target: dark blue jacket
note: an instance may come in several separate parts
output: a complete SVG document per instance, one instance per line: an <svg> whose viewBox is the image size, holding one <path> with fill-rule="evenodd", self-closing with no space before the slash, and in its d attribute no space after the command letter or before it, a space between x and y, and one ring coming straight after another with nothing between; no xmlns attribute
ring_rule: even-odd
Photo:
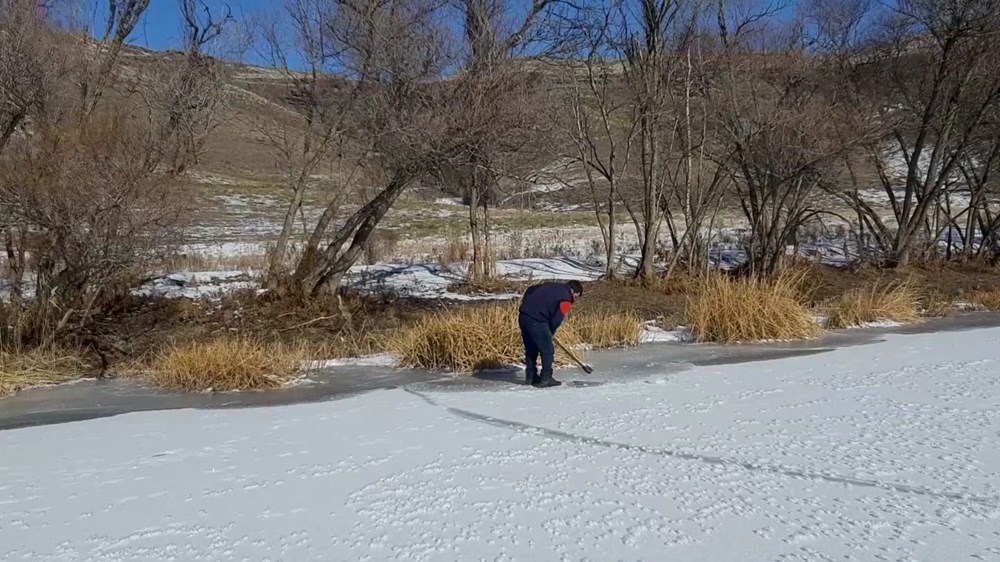
<svg viewBox="0 0 1000 562"><path fill-rule="evenodd" d="M554 334L570 311L574 302L574 296L572 291L565 283L548 282L529 287L524 294L519 310L520 314L528 319L548 325Z"/></svg>

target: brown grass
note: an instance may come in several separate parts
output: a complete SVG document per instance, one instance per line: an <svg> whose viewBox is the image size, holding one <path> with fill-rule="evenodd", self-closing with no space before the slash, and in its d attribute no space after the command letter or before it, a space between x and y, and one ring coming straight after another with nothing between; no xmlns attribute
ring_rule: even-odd
<svg viewBox="0 0 1000 562"><path fill-rule="evenodd" d="M631 312L613 312L594 311L575 314L564 325L573 332L580 341L598 349L604 349L622 347L633 347L638 345L641 339L643 322L639 316Z"/></svg>
<svg viewBox="0 0 1000 562"><path fill-rule="evenodd" d="M290 382L306 356L301 348L246 338L221 338L205 343L194 342L171 348L157 358L153 364L151 379L155 384L174 390L185 391L210 391L257 390L278 388Z"/></svg>
<svg viewBox="0 0 1000 562"><path fill-rule="evenodd" d="M445 266L466 261L470 256L470 248L469 243L464 235L452 234L448 238L445 246L437 252L438 263Z"/></svg>
<svg viewBox="0 0 1000 562"><path fill-rule="evenodd" d="M171 272L198 271L262 271L266 269L267 259L266 255L245 254L229 256L206 256L198 254L174 254L155 264L155 269Z"/></svg>
<svg viewBox="0 0 1000 562"><path fill-rule="evenodd" d="M19 352L0 352L0 398L9 396L19 391L34 387L65 383L80 377L87 369L87 365L78 355L58 350L34 350Z"/></svg>
<svg viewBox="0 0 1000 562"><path fill-rule="evenodd" d="M876 282L851 290L841 296L835 303L830 311L828 327L834 329L847 328L878 321L911 322L919 318L918 306L919 302L919 294L914 285L907 281Z"/></svg>
<svg viewBox="0 0 1000 562"><path fill-rule="evenodd" d="M523 347L517 321L517 305L505 304L460 309L428 315L409 328L402 330L390 341L389 348L400 360L401 365L406 367L468 372L507 365L523 361ZM591 313L577 317L572 315L560 329L556 338L563 344L572 347L585 343L597 348L637 344L642 326L637 316ZM571 362L556 348L556 364L566 365Z"/></svg>
<svg viewBox="0 0 1000 562"><path fill-rule="evenodd" d="M1000 288L975 292L970 299L973 304L990 311L1000 311Z"/></svg>
<svg viewBox="0 0 1000 562"><path fill-rule="evenodd" d="M699 281L699 277L684 269L678 267L670 277L656 277L644 280L625 280L626 283L630 282L644 287L652 291L656 291L665 295L683 295L692 293L697 289Z"/></svg>
<svg viewBox="0 0 1000 562"><path fill-rule="evenodd" d="M943 293L936 291L926 294L922 301L922 315L933 318L939 318L951 315L955 310L955 303Z"/></svg>
<svg viewBox="0 0 1000 562"><path fill-rule="evenodd" d="M735 278L722 274L711 274L702 279L688 299L686 319L697 341L728 343L804 339L815 337L820 331L805 303L806 297L802 289L804 273L800 271L789 271L772 280L753 278Z"/></svg>

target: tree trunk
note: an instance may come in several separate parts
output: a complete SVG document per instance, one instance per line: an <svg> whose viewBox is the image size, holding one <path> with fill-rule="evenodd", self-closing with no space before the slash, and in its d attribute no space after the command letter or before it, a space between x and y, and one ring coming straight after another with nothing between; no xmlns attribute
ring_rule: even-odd
<svg viewBox="0 0 1000 562"><path fill-rule="evenodd" d="M643 242L641 250L639 273L639 277L645 281L652 279L655 274L654 262L656 247L656 240L655 225L648 222L644 225Z"/></svg>
<svg viewBox="0 0 1000 562"><path fill-rule="evenodd" d="M608 202L608 220L607 237L605 241L606 247L606 270L605 275L608 280L613 279L616 275L615 263L616 255L616 226L615 205L614 201L615 195L615 190L612 186L609 191Z"/></svg>
<svg viewBox="0 0 1000 562"><path fill-rule="evenodd" d="M398 172L378 195L348 218L322 253L309 258L312 263L307 263L305 259L301 260L294 278L303 295L315 296L326 286L339 287L343 277L359 258L365 245L379 223L405 189L417 175L416 170L405 169ZM342 249L349 239L351 243L346 250Z"/></svg>
<svg viewBox="0 0 1000 562"><path fill-rule="evenodd" d="M6 126L0 133L0 152L1 154L18 126L25 116L23 113L11 117Z"/></svg>
<svg viewBox="0 0 1000 562"><path fill-rule="evenodd" d="M292 199L287 207L282 224L282 229L277 239L272 255L270 256L269 271L269 275L272 281L276 279L284 268L287 255L288 242L294 227L294 223L295 217L301 207L303 199L304 183L300 182L295 186Z"/></svg>
<svg viewBox="0 0 1000 562"><path fill-rule="evenodd" d="M496 273L495 262L494 258L495 254L492 246L488 200L484 198L482 201L482 206L483 218L482 229L484 257L483 270L485 279L494 277Z"/></svg>
<svg viewBox="0 0 1000 562"><path fill-rule="evenodd" d="M472 248L472 259L469 271L469 277L471 281L480 281L485 278L485 265L483 244L480 230L479 209L479 192L477 182L473 179L473 183L470 188L469 211L469 223Z"/></svg>

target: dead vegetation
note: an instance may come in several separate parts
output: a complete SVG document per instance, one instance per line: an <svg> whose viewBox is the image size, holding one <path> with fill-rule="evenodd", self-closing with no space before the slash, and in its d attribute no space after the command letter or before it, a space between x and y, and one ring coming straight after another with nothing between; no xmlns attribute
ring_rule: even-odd
<svg viewBox="0 0 1000 562"><path fill-rule="evenodd" d="M449 286L448 290L456 294L479 295L489 294L493 295L504 294L522 294L531 283L524 281L512 280L501 277L487 277L476 280L471 279L459 282Z"/></svg>
<svg viewBox="0 0 1000 562"><path fill-rule="evenodd" d="M513 363L523 362L523 347L517 323L517 307L509 304L462 308L428 315L414 325L399 332L389 343L389 350L398 357L402 366L406 367L466 372L499 367ZM573 331L561 330L557 338L566 345L574 346L580 343ZM556 362L565 365L566 359L557 351Z"/></svg>
<svg viewBox="0 0 1000 562"><path fill-rule="evenodd" d="M876 282L850 290L841 296L831 307L827 327L834 329L852 328L875 322L912 322L918 319L919 295L914 283L906 281L891 281L887 282Z"/></svg>
<svg viewBox="0 0 1000 562"><path fill-rule="evenodd" d="M639 344L643 330L643 319L634 313L629 311L617 312L603 312L595 311L576 314L565 324L580 341L596 349L604 349L626 347L633 347Z"/></svg>
<svg viewBox="0 0 1000 562"><path fill-rule="evenodd" d="M948 316L955 312L957 306L950 298L938 291L931 291L924 295L921 301L922 306L921 311L921 316L932 318L939 318Z"/></svg>
<svg viewBox="0 0 1000 562"><path fill-rule="evenodd" d="M428 315L412 326L399 332L389 343L389 348L400 360L401 365L406 367L465 372L499 367L523 362L523 346L517 322L517 306L508 304L464 308ZM637 344L643 327L636 316L628 314L591 313L583 315L571 315L555 338L568 347L578 347L584 344L594 348L603 348ZM569 359L556 349L556 363L562 365L571 364Z"/></svg>
<svg viewBox="0 0 1000 562"><path fill-rule="evenodd" d="M797 340L816 337L820 331L806 302L807 298L803 291L804 272L788 270L773 280L756 277L732 277L725 274L710 274L703 278L689 298L686 313L687 321L697 341L726 343Z"/></svg>
<svg viewBox="0 0 1000 562"><path fill-rule="evenodd" d="M157 385L173 390L192 392L212 391L216 392L273 389L287 385L307 357L303 349L253 338L220 338L209 342L193 342L168 349L153 363L150 378Z"/></svg>
<svg viewBox="0 0 1000 562"><path fill-rule="evenodd" d="M1000 288L995 288L995 289L980 291L972 295L971 301L973 305L979 306L988 311L1000 311Z"/></svg>
<svg viewBox="0 0 1000 562"><path fill-rule="evenodd" d="M35 350L15 352L0 352L0 398L9 396L19 391L34 387L66 383L79 377L89 371L89 367L78 354L55 349L46 350L36 349Z"/></svg>

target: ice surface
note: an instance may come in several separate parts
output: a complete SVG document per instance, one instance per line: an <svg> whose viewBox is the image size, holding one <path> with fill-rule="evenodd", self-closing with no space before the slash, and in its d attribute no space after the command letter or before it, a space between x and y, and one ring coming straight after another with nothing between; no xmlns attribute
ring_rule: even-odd
<svg viewBox="0 0 1000 562"><path fill-rule="evenodd" d="M564 387L543 391L521 386L489 391L451 391L432 385L377 392L331 402L255 409L147 412L89 421L0 432L0 561L217 560L711 560L715 562L797 560L1000 560L1000 356L1000 329L891 337L887 342L791 359L708 367L587 388Z"/></svg>

